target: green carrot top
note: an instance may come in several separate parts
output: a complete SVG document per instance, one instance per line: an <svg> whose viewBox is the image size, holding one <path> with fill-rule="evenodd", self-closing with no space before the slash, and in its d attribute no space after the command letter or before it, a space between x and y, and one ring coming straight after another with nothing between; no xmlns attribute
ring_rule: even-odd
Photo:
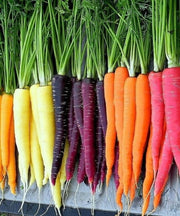
<svg viewBox="0 0 180 216"><path fill-rule="evenodd" d="M70 59L73 49L73 45L74 39L72 39L73 31L73 17L71 9L69 7L68 1L66 1L58 0L58 1L57 5L52 3L56 2L57 1L48 0L48 6L50 17L50 21L51 37L54 55L55 56L56 68L58 74L65 75L68 71L70 63Z"/></svg>
<svg viewBox="0 0 180 216"><path fill-rule="evenodd" d="M35 9L32 14L25 13L21 13L20 20L20 55L19 70L17 70L17 75L19 86L19 88L25 88L28 86L29 86L32 74L32 72L35 61L36 54L35 49L33 49L34 32L36 17L36 15L37 13ZM29 16L30 18L30 19L28 18Z"/></svg>
<svg viewBox="0 0 180 216"><path fill-rule="evenodd" d="M80 0L73 0L73 12L72 10L73 18L73 32L72 37L74 38L73 49L73 54L71 59L72 61L72 65L71 63L72 69L72 73L73 77L77 77L78 80L81 80L81 76L82 76L81 72L86 49L86 43L84 43L85 35L85 31L83 30L84 26L83 12L82 1ZM78 31L78 35L77 33Z"/></svg>
<svg viewBox="0 0 180 216"><path fill-rule="evenodd" d="M140 63L141 71L142 74L147 74L150 60L151 38L151 21L150 2L148 1L143 2L140 0L132 0L132 8L135 12L132 21L132 25L135 37L135 41L136 41L139 59Z"/></svg>
<svg viewBox="0 0 180 216"><path fill-rule="evenodd" d="M36 58L37 64L35 65L34 72L34 78L37 79L35 72L36 68L37 70L40 83L41 86L48 85L48 82L51 80L53 71L51 58L50 55L50 50L49 46L50 36L49 29L50 31L49 20L49 12L48 7L45 8L43 13L43 5L42 0L38 0L37 3L37 12L35 26L35 42Z"/></svg>
<svg viewBox="0 0 180 216"><path fill-rule="evenodd" d="M180 21L179 23L180 15L179 8L177 8L177 1L175 0L169 0L167 6L167 12L168 10L167 18L165 36L165 47L166 57L168 61L168 68L180 66Z"/></svg>
<svg viewBox="0 0 180 216"><path fill-rule="evenodd" d="M164 45L165 39L165 35L166 19L167 1L165 0L152 0L152 27L153 45L154 64L154 70L155 72L162 71L164 67L165 59L165 43Z"/></svg>
<svg viewBox="0 0 180 216"><path fill-rule="evenodd" d="M1 50L1 65L1 69L3 72L4 91L8 94L13 94L16 87L15 77L17 56L18 56L18 22L19 22L17 14L17 9L14 1L10 2L3 0L1 7L1 25L2 29L1 40L1 46L0 44ZM1 75L1 85L2 83L2 73Z"/></svg>

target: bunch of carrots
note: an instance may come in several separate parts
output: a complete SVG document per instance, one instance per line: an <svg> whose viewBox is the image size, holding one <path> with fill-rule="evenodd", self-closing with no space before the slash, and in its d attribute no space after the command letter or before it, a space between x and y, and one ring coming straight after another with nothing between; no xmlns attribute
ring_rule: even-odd
<svg viewBox="0 0 180 216"><path fill-rule="evenodd" d="M154 186L154 212L158 206L174 159L180 172L179 150L180 129L179 125L180 111L180 87L179 68L180 64L179 15L178 11L180 6L177 0L143 1L139 0L125 1L72 0L66 1L58 0L54 1L30 0L19 3L15 0L9 1L3 0L0 6L1 11L0 22L0 112L0 188L4 190L6 177L12 193L16 193L17 166L24 189L24 198L22 203L21 210L27 193L32 184L36 182L39 192L39 204L41 197L41 188L49 181L55 206L60 213L60 208L66 197L61 195L61 190L67 191L70 182L74 175L77 162L77 191L80 184L84 182L89 185L94 197L98 187L101 189L105 179L107 188L113 173L116 189L116 202L121 211L125 211L122 196L126 197L127 210L129 212L145 165L145 177L143 181L143 196L142 215L145 215L149 205L150 195ZM153 67L149 65L153 56Z"/></svg>

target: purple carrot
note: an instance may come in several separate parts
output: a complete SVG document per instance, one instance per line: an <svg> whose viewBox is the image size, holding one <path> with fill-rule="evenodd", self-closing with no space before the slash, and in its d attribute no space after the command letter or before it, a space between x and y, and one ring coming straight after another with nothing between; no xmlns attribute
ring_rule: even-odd
<svg viewBox="0 0 180 216"><path fill-rule="evenodd" d="M95 160L94 141L94 123L95 103L95 82L94 80L89 78L85 78L82 82L82 88L83 108L83 121L84 125L83 134L83 141L85 160L85 168L89 183L91 184L93 181L95 173Z"/></svg>
<svg viewBox="0 0 180 216"><path fill-rule="evenodd" d="M70 97L70 103L68 117L68 139L70 144L71 142L72 133L73 129L73 125L75 120L74 113L74 105L73 94L73 90ZM76 78L74 77L71 78L72 86L72 90L74 85L74 84L76 80Z"/></svg>
<svg viewBox="0 0 180 216"><path fill-rule="evenodd" d="M75 118L80 132L82 143L83 141L83 114L82 97L82 90L81 92L82 88L81 89L82 85L82 82L79 80L74 83L73 89L74 105L74 110Z"/></svg>
<svg viewBox="0 0 180 216"><path fill-rule="evenodd" d="M119 156L119 144L117 140L115 150L115 157L114 172L114 180L116 188L116 191L118 189L119 185L119 179L118 170Z"/></svg>
<svg viewBox="0 0 180 216"><path fill-rule="evenodd" d="M82 144L81 143L80 157L78 166L77 175L77 180L78 184L82 183L84 180L86 175L85 168L85 161L84 152L84 148Z"/></svg>
<svg viewBox="0 0 180 216"><path fill-rule="evenodd" d="M96 163L96 172L95 174L93 183L92 188L92 192L95 193L96 189L97 186L100 180L100 174L103 156L103 132L102 128L101 121L99 114L99 110L97 107L96 116L97 120L96 121L96 134L95 141L96 139L95 143L96 155L95 154L96 161L95 159Z"/></svg>
<svg viewBox="0 0 180 216"><path fill-rule="evenodd" d="M64 150L65 142L67 134L68 128L68 120L69 106L71 90L71 80L68 76L56 75L52 77L52 84L53 98L55 117L55 130L56 128L55 135L55 139L53 155L53 160L51 174L51 181L54 186L62 161Z"/></svg>
<svg viewBox="0 0 180 216"><path fill-rule="evenodd" d="M102 148L103 146L102 157L103 157L102 160L102 164L100 173L101 173L100 179L101 183L101 186L103 184L104 180L105 180L107 167L106 166L105 151L105 138L103 138L103 144Z"/></svg>
<svg viewBox="0 0 180 216"><path fill-rule="evenodd" d="M102 81L98 81L96 84L96 89L97 101L99 112L100 117L101 121L101 123L103 131L104 136L105 138L106 132L107 124L106 109L104 95L104 82Z"/></svg>
<svg viewBox="0 0 180 216"><path fill-rule="evenodd" d="M77 156L78 149L80 138L80 136L79 129L78 129L76 121L75 120L73 127L72 133L71 136L71 140L69 149L68 156L66 163L66 180L68 181L72 179L74 173L75 167Z"/></svg>

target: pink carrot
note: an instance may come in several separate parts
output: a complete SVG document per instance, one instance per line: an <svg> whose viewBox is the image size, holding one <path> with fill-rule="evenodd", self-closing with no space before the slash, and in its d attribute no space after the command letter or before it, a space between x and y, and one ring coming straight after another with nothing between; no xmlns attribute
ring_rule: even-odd
<svg viewBox="0 0 180 216"><path fill-rule="evenodd" d="M167 130L172 151L176 164L180 174L180 67L175 67L173 68L169 68L164 70L163 73L163 92L165 107L165 113L167 128Z"/></svg>
<svg viewBox="0 0 180 216"><path fill-rule="evenodd" d="M163 137L163 133L164 117L165 114L164 107L163 93L162 86L162 72L150 72L149 77L150 86L151 96L151 115L152 133L151 144L152 148L152 152L153 164L154 174L156 175L158 168L159 159L161 146L162 141Z"/></svg>
<svg viewBox="0 0 180 216"><path fill-rule="evenodd" d="M166 130L166 134L164 144L162 150L159 166L155 182L155 186L154 195L155 196L160 193L161 190L162 192L162 189L165 183L169 173L173 160L173 156L169 140L169 137L167 132Z"/></svg>

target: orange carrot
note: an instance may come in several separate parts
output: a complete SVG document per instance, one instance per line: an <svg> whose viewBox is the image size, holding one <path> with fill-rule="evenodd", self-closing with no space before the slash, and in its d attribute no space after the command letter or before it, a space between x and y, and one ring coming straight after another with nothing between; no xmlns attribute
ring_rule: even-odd
<svg viewBox="0 0 180 216"><path fill-rule="evenodd" d="M11 121L13 110L13 95L4 93L2 96L1 107L1 149L2 165L6 171L9 161L9 148L10 130Z"/></svg>
<svg viewBox="0 0 180 216"><path fill-rule="evenodd" d="M165 187L168 180L168 176L169 177L168 175L161 190L158 194L155 195L153 203L154 208L153 211L155 211L159 205L162 195L163 192Z"/></svg>
<svg viewBox="0 0 180 216"><path fill-rule="evenodd" d="M135 197L136 189L135 178L133 174L132 175L131 183L130 194L130 199L131 205Z"/></svg>
<svg viewBox="0 0 180 216"><path fill-rule="evenodd" d="M145 215L146 212L149 205L150 197L150 193L151 187L153 183L154 176L153 165L152 152L151 147L152 131L152 127L150 130L150 135L147 149L146 156L146 165L145 178L143 184L143 201L142 212L142 216Z"/></svg>
<svg viewBox="0 0 180 216"><path fill-rule="evenodd" d="M134 136L133 145L133 171L136 184L138 182L141 171L142 162L146 146L146 142L150 124L151 107L150 94L150 90L148 76L147 74L141 74L137 76L136 89L136 119Z"/></svg>
<svg viewBox="0 0 180 216"><path fill-rule="evenodd" d="M0 137L0 183L3 179L3 169L2 164L1 151L1 134ZM1 106L2 96L0 93L0 109L1 111ZM1 133L1 123L0 125L0 135ZM0 123L1 121L1 114L0 116Z"/></svg>
<svg viewBox="0 0 180 216"><path fill-rule="evenodd" d="M104 89L106 106L107 118L107 128L105 140L106 140L106 148L105 153L107 168L106 181L106 185L108 186L110 178L112 174L112 168L114 164L115 158L115 150L116 136L115 121L115 117L114 98L114 73L108 73L105 75L104 82Z"/></svg>
<svg viewBox="0 0 180 216"><path fill-rule="evenodd" d="M122 152L123 180L124 193L127 197L130 188L132 175L133 171L132 170L132 146L134 134L135 124L136 112L135 97L136 81L136 77L128 77L125 82L124 89L124 109L123 128L122 147Z"/></svg>
<svg viewBox="0 0 180 216"><path fill-rule="evenodd" d="M123 206L121 199L121 198L123 194L123 184L121 182L120 180L120 183L116 193L116 202L120 208L122 212Z"/></svg>
<svg viewBox="0 0 180 216"><path fill-rule="evenodd" d="M115 115L115 124L117 133L117 137L119 142L119 161L118 170L118 174L120 178L120 184L121 184L123 180L122 173L122 140L123 122L123 118L124 100L124 85L125 81L129 75L126 67L119 67L115 70L114 87L114 97Z"/></svg>
<svg viewBox="0 0 180 216"><path fill-rule="evenodd" d="M8 183L10 187L11 192L12 194L16 194L16 165L15 148L15 142L14 125L14 121L13 114L11 120L10 133L9 150L9 162L7 170L8 174Z"/></svg>

